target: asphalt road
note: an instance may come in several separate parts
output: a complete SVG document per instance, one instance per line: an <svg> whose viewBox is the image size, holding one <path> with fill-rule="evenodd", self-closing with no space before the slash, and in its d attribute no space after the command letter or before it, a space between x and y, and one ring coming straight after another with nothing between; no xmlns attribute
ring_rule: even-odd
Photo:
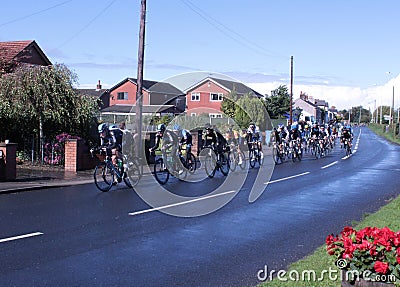
<svg viewBox="0 0 400 287"><path fill-rule="evenodd" d="M365 128L355 130L355 141L359 140L356 153L348 158L344 158L344 152L338 147L326 157L318 160L306 156L302 162L289 162L276 166L270 179L266 174L264 192L253 202L249 203L249 194L257 175L258 168L249 171L246 181L237 194L215 211L202 216L180 217L167 214L198 211L214 202L223 201L233 193L175 205L166 200L158 202L158 210L146 203L134 192L120 185L107 193L101 193L91 184L0 195L0 286L254 286L258 283L257 272L267 266L269 270L278 270L310 253L323 243L328 234L337 233L346 225L360 219L367 213L373 212L400 193L400 152L400 147L389 144ZM167 184L169 190L175 194L185 196L206 195L223 183L225 178L218 174L215 178L192 183L181 182L173 177ZM151 193L154 187L149 176L145 176L141 184Z"/></svg>

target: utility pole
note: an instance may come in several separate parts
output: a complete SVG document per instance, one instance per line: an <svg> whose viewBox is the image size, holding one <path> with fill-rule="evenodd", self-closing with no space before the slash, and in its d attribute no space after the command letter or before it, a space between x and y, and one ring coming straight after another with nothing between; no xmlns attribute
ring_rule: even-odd
<svg viewBox="0 0 400 287"><path fill-rule="evenodd" d="M140 28L139 35L138 59L137 80L136 106L136 127L138 136L136 146L137 144L136 155L142 160L141 156L145 153L142 149L142 116L143 96L142 92L143 90L142 85L143 87L143 77L144 55L144 50L145 28L146 4L146 0L141 0Z"/></svg>
<svg viewBox="0 0 400 287"><path fill-rule="evenodd" d="M374 113L375 111L374 123L375 123L379 122L377 120L378 113L377 115L376 101L376 98L374 101Z"/></svg>
<svg viewBox="0 0 400 287"><path fill-rule="evenodd" d="M394 86L393 84L392 100L391 115L392 117L393 115L392 121L391 121L393 125L393 136L395 139L396 133L395 133L396 131L396 122L394 120L395 116L394 103ZM392 112L393 109L393 114Z"/></svg>
<svg viewBox="0 0 400 287"><path fill-rule="evenodd" d="M291 56L291 71L290 88L290 114L289 125L292 125L293 120L292 115L293 117L293 56Z"/></svg>

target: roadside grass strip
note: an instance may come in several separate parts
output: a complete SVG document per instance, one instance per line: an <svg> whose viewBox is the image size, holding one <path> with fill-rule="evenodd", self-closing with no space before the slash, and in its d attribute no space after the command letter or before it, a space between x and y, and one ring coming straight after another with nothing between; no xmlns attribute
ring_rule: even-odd
<svg viewBox="0 0 400 287"><path fill-rule="evenodd" d="M314 251L314 253L290 265L286 271L287 274L296 275L300 273L299 280L293 280L288 276L285 277L286 281L279 280L276 277L271 280L264 282L260 282L259 286L287 286L291 287L314 286L322 287L341 286L340 277L340 269L336 266L334 256L327 255L325 243ZM388 204L380 208L377 212L370 214L365 214L361 222L353 222L353 228L357 230L370 226L381 228L386 227L386 226L395 231L400 230L400 202L400 195L397 198L389 200ZM316 277L311 276L311 277L302 278L302 274L316 274ZM338 275L336 276L328 277L329 271L333 275ZM320 274L326 274L323 276ZM293 278L297 276L292 276Z"/></svg>

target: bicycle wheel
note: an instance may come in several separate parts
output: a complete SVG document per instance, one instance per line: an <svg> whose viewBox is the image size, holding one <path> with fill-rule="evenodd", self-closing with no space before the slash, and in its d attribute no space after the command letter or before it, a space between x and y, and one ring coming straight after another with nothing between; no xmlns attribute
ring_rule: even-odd
<svg viewBox="0 0 400 287"><path fill-rule="evenodd" d="M263 151L258 151L258 162L260 166L263 165L264 161L264 156L262 152Z"/></svg>
<svg viewBox="0 0 400 287"><path fill-rule="evenodd" d="M162 185L166 184L168 180L170 175L168 170L165 166L164 162L162 158L158 158L160 159L157 159L154 165L154 175L157 181L158 182Z"/></svg>
<svg viewBox="0 0 400 287"><path fill-rule="evenodd" d="M299 162L300 161L302 160L303 154L303 149L302 148L298 148L298 153L297 154Z"/></svg>
<svg viewBox="0 0 400 287"><path fill-rule="evenodd" d="M139 181L141 177L140 167L139 166L136 162L132 161L130 161L130 162L126 164L126 168L124 173L123 175L123 179L126 185L131 188L136 185Z"/></svg>
<svg viewBox="0 0 400 287"><path fill-rule="evenodd" d="M228 157L230 165L230 168L231 172L234 172L236 168L237 163L236 160L236 154L233 150L232 152L228 152Z"/></svg>
<svg viewBox="0 0 400 287"><path fill-rule="evenodd" d="M104 192L106 192L110 190L113 184L114 180L114 173L112 169L105 163L107 162L101 162L95 167L94 176L94 180L96 187L100 190Z"/></svg>
<svg viewBox="0 0 400 287"><path fill-rule="evenodd" d="M226 176L228 175L230 169L230 165L228 156L224 153L220 154L220 170L223 175Z"/></svg>
<svg viewBox="0 0 400 287"><path fill-rule="evenodd" d="M256 159L254 150L250 150L249 153L249 164L251 168L254 168L255 167L255 163Z"/></svg>
<svg viewBox="0 0 400 287"><path fill-rule="evenodd" d="M279 157L280 159L279 154L278 147L277 149L274 145L273 149L273 153L272 151L273 157L275 164L278 164L279 162Z"/></svg>
<svg viewBox="0 0 400 287"><path fill-rule="evenodd" d="M204 162L205 166L205 170L208 177L213 178L215 174L217 166L216 163L216 156L215 154L211 149L206 155Z"/></svg>
<svg viewBox="0 0 400 287"><path fill-rule="evenodd" d="M189 153L188 157L186 159L186 167L189 173L192 174L194 173L197 168L197 162L195 157L193 153Z"/></svg>
<svg viewBox="0 0 400 287"><path fill-rule="evenodd" d="M238 151L236 155L237 155L237 162L241 169L244 170L246 167L246 161L245 157L244 152L240 150L241 151Z"/></svg>

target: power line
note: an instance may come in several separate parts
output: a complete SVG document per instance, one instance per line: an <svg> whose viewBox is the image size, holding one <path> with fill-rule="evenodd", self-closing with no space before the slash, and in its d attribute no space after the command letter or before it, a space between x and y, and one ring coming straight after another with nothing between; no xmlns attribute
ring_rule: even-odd
<svg viewBox="0 0 400 287"><path fill-rule="evenodd" d="M72 0L68 0L60 3L36 12L23 16L0 24L0 27L2 27L9 24L24 20L31 17L42 13L58 7L70 2L74 1Z"/></svg>
<svg viewBox="0 0 400 287"><path fill-rule="evenodd" d="M85 30L96 20L110 8L117 0L113 0L104 8L94 17L86 24L79 30L75 33L69 38L57 47L56 49L58 49L62 47L71 41L75 38ZM71 1L73 0L69 0Z"/></svg>
<svg viewBox="0 0 400 287"><path fill-rule="evenodd" d="M226 36L243 46L245 46L253 51L270 57L274 54L284 58L288 58L287 57L276 52L266 49L253 41L249 40L249 39L228 27L216 19L209 15L197 6L188 0L181 0L181 2L187 6L191 10L197 14L212 26L218 30ZM236 37L232 36L233 33Z"/></svg>

